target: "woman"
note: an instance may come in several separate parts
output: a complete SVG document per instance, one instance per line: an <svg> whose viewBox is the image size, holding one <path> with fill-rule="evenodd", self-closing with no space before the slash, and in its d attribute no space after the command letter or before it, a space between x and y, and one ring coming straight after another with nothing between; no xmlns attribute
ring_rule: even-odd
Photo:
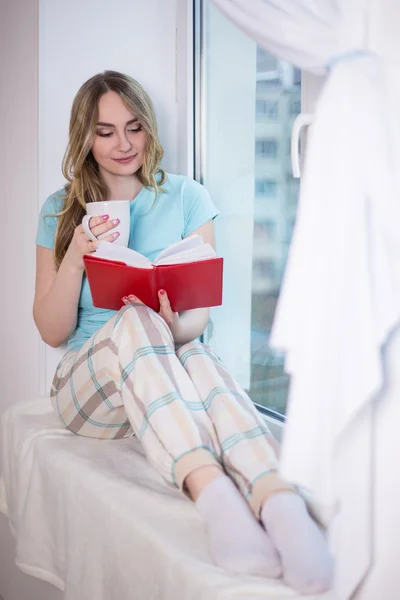
<svg viewBox="0 0 400 600"><path fill-rule="evenodd" d="M41 210L37 236L37 266L34 319L43 340L55 348L68 339L68 350L57 368L52 388L52 404L66 427L77 434L106 439L137 435L150 461L166 481L187 493L205 519L211 554L218 565L235 572L284 578L287 583L303 593L316 593L330 587L332 563L324 538L293 487L279 478L273 438L245 392L241 390L210 348L194 340L203 332L210 316L208 309L195 309L178 315L173 313L165 290L159 290L160 310L158 315L133 296L122 299L125 305L118 313L94 308L84 270L82 255L95 251L99 243L88 238L80 225L88 202L107 200L129 200L131 204L131 233L129 245L152 260L159 251L188 235L199 234L214 247L213 220L218 213L203 186L186 177L167 174L159 167L163 152L157 136L157 127L152 102L138 82L120 73L108 71L90 78L74 98L70 123L69 142L62 171L68 182L64 189L49 197ZM106 241L116 240L115 223L105 215L90 220L92 234L97 237L107 232Z"/></svg>

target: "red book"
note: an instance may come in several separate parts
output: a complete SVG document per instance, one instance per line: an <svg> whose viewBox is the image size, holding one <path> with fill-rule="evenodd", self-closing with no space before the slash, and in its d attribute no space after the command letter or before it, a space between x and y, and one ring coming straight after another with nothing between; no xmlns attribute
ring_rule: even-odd
<svg viewBox="0 0 400 600"><path fill-rule="evenodd" d="M149 307L158 312L160 307L158 297L158 291L165 288L174 313L196 308L222 305L223 259L215 257L215 253L209 244L203 244L201 236L193 236L175 244L158 255L154 264L134 251L116 246L111 243L103 242L95 253L86 255L83 258L94 306L100 308L118 310L123 306L122 297L133 294ZM138 260L143 266L136 266L121 260L114 260L117 255ZM204 258L208 253L203 251L206 246L210 249L211 258ZM174 258L183 262L173 262ZM198 240L192 238L200 238L201 245ZM195 259L199 254L201 259ZM158 260L163 264L156 264Z"/></svg>

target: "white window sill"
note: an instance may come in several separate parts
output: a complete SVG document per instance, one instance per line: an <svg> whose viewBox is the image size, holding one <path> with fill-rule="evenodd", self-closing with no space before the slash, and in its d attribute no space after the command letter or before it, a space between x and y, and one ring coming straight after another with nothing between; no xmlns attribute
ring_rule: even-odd
<svg viewBox="0 0 400 600"><path fill-rule="evenodd" d="M183 598L194 600L261 598L296 598L296 594L279 582L253 577L237 577L216 567L209 556L203 522L191 503L175 490L167 487L149 464L136 438L114 441L99 441L75 436L61 427L47 399L43 397L29 402L17 404L5 413L2 424L5 443L4 479L7 503L0 502L7 511L12 529L17 539L17 563L26 573L47 581L64 591L64 600L110 599L176 600Z"/></svg>

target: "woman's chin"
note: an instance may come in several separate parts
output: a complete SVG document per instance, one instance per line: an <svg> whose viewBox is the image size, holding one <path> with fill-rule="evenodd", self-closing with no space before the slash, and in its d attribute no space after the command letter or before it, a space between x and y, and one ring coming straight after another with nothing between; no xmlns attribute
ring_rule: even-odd
<svg viewBox="0 0 400 600"><path fill-rule="evenodd" d="M107 167L102 167L104 171L105 171L111 175L119 176L123 175L128 176L134 175L140 167L140 165L137 165L135 160L130 163L124 164L117 164L107 165Z"/></svg>

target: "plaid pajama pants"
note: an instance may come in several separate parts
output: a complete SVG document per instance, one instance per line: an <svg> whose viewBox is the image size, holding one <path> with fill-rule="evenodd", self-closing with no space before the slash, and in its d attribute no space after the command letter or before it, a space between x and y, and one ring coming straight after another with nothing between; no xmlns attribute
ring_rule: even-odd
<svg viewBox="0 0 400 600"><path fill-rule="evenodd" d="M187 475L200 466L219 465L236 483L257 516L263 499L270 493L283 489L292 489L277 476L276 444L264 421L245 392L241 389L215 354L209 347L196 341L183 345L177 351L169 327L157 313L141 304L125 306L88 340L80 350L67 352L57 368L52 387L51 398L53 406L66 428L80 435L104 439L127 437L135 434L142 444L148 459L167 482L182 489Z"/></svg>

